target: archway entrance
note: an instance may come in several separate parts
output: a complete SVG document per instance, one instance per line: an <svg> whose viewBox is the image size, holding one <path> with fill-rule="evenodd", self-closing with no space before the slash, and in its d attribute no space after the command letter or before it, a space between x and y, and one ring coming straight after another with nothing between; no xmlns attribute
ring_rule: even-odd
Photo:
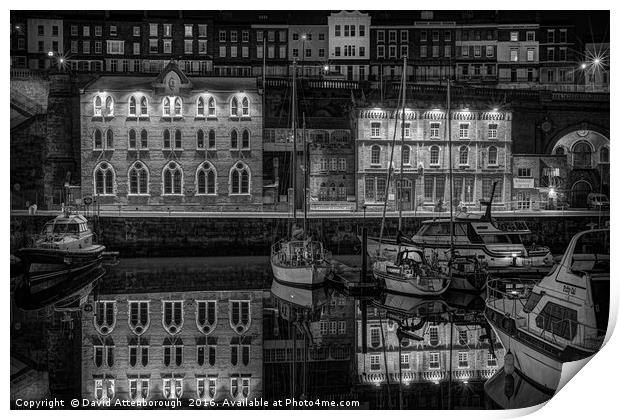
<svg viewBox="0 0 620 420"><path fill-rule="evenodd" d="M575 208L587 208L587 198L588 194L592 192L592 188L590 184L586 181L580 180L573 184L571 191L571 206Z"/></svg>

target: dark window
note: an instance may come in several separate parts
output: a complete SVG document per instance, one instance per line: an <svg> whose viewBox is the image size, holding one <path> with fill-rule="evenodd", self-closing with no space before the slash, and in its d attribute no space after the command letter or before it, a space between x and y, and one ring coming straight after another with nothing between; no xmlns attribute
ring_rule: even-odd
<svg viewBox="0 0 620 420"><path fill-rule="evenodd" d="M545 306L541 312L536 318L536 326L553 334L564 338L571 341L575 336L577 332L578 323L577 322L577 311L557 304L549 301Z"/></svg>

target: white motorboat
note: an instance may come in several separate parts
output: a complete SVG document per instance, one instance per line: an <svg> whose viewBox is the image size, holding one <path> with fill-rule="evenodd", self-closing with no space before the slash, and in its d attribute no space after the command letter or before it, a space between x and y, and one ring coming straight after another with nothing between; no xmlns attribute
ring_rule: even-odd
<svg viewBox="0 0 620 420"><path fill-rule="evenodd" d="M515 358L514 368L538 384L548 389L556 389L562 373L564 363L584 359L594 354L602 346L606 333L609 313L610 261L610 229L597 229L581 232L573 237L560 263L545 277L537 283L530 284L508 279L493 280L488 282L485 316L506 350L512 352Z"/></svg>

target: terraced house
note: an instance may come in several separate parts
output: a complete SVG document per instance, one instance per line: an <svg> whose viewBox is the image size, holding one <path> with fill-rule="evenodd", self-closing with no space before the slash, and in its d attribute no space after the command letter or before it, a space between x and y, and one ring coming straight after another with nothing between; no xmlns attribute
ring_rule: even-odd
<svg viewBox="0 0 620 420"><path fill-rule="evenodd" d="M261 209L262 201L262 108L254 79L200 77L189 79L178 67L175 62L171 62L156 78L137 76L102 76L86 86L81 93L81 128L82 196L92 195L99 208L164 209L212 210L216 209L247 210Z"/></svg>

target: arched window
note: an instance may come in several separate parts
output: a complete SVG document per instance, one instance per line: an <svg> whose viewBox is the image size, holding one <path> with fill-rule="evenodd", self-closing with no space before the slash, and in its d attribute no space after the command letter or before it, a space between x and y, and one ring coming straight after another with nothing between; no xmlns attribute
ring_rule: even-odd
<svg viewBox="0 0 620 420"><path fill-rule="evenodd" d="M468 156L469 148L466 146L461 146L459 149L459 164L462 165L468 165Z"/></svg>
<svg viewBox="0 0 620 420"><path fill-rule="evenodd" d="M199 96L197 103L197 117L204 117L204 98L200 97Z"/></svg>
<svg viewBox="0 0 620 420"><path fill-rule="evenodd" d="M141 149L148 149L148 134L146 129L142 129L140 139L141 137L141 143L140 145Z"/></svg>
<svg viewBox="0 0 620 420"><path fill-rule="evenodd" d="M231 132L230 137L231 140L230 147L232 149L238 150L238 134L235 128Z"/></svg>
<svg viewBox="0 0 620 420"><path fill-rule="evenodd" d="M600 162L603 163L609 163L609 148L605 146L603 146L600 150Z"/></svg>
<svg viewBox="0 0 620 420"><path fill-rule="evenodd" d="M164 129L163 134L163 148L165 149L169 149L171 148L170 137L170 132L168 129Z"/></svg>
<svg viewBox="0 0 620 420"><path fill-rule="evenodd" d="M246 129L244 129L242 133L242 143L241 148L244 149L249 149L250 147L250 134L248 130Z"/></svg>
<svg viewBox="0 0 620 420"><path fill-rule="evenodd" d="M163 100L163 116L170 116L170 109L171 111L170 104L170 99L167 97L166 96Z"/></svg>
<svg viewBox="0 0 620 420"><path fill-rule="evenodd" d="M114 104L113 99L111 96L107 96L106 98L105 105L105 115L108 116L113 116L114 114Z"/></svg>
<svg viewBox="0 0 620 420"><path fill-rule="evenodd" d="M114 145L114 138L113 133L111 129L108 129L106 132L106 149L113 149Z"/></svg>
<svg viewBox="0 0 620 420"><path fill-rule="evenodd" d="M213 165L209 162L203 162L200 166L199 164L196 174L196 190L198 195L216 195L216 184L217 174L215 169Z"/></svg>
<svg viewBox="0 0 620 420"><path fill-rule="evenodd" d="M211 149L215 149L216 147L216 138L215 131L212 129L210 129L208 135L208 148Z"/></svg>
<svg viewBox="0 0 620 420"><path fill-rule="evenodd" d="M116 314L117 310L115 301L107 301L99 300L95 302L95 311L93 320L96 330L101 334L106 335L112 332L115 326L116 320ZM99 343L103 346L103 342Z"/></svg>
<svg viewBox="0 0 620 420"><path fill-rule="evenodd" d="M211 117L215 117L216 115L216 105L215 100L213 97L209 97L208 102L208 116Z"/></svg>
<svg viewBox="0 0 620 420"><path fill-rule="evenodd" d="M325 182L323 182L320 184L319 195L319 200L324 201L325 201L328 199L327 194L327 188Z"/></svg>
<svg viewBox="0 0 620 420"><path fill-rule="evenodd" d="M196 147L199 149L204 149L205 145L204 142L205 138L204 131L201 129L200 128L197 132L196 137Z"/></svg>
<svg viewBox="0 0 620 420"><path fill-rule="evenodd" d="M99 129L95 129L94 134L94 144L93 149L96 150L102 150L103 148L102 133Z"/></svg>
<svg viewBox="0 0 620 420"><path fill-rule="evenodd" d="M411 164L410 160L411 156L411 150L409 146L405 145L406 146L403 146L402 156L403 164L405 165L409 165Z"/></svg>
<svg viewBox="0 0 620 420"><path fill-rule="evenodd" d="M246 117L250 115L249 106L249 101L247 97L244 97L242 100L242 116L244 116Z"/></svg>
<svg viewBox="0 0 620 420"><path fill-rule="evenodd" d="M565 155L566 153L564 147L560 146L555 149L555 154L558 155Z"/></svg>
<svg viewBox="0 0 620 420"><path fill-rule="evenodd" d="M587 168L591 167L591 159L592 149L590 144L584 141L582 141L575 144L573 148L573 163L574 167Z"/></svg>
<svg viewBox="0 0 620 420"><path fill-rule="evenodd" d="M94 99L94 106L93 110L94 116L102 116L102 100L100 96L96 96Z"/></svg>
<svg viewBox="0 0 620 420"><path fill-rule="evenodd" d="M231 116L237 116L238 114L238 99L235 97L233 97L231 101Z"/></svg>
<svg viewBox="0 0 620 420"><path fill-rule="evenodd" d="M94 186L95 194L100 195L114 195L114 187L115 175L114 171L112 167L109 163L105 162L101 162L95 167L94 174Z"/></svg>
<svg viewBox="0 0 620 420"><path fill-rule="evenodd" d="M145 96L144 95L141 99L140 104L140 114L143 116L147 116L148 114L148 104L147 100Z"/></svg>
<svg viewBox="0 0 620 420"><path fill-rule="evenodd" d="M130 168L128 173L129 183L129 195L143 195L148 194L149 175L146 167L141 161L136 161Z"/></svg>
<svg viewBox="0 0 620 420"><path fill-rule="evenodd" d="M129 102L129 116L135 116L136 114L136 100L134 96L131 96Z"/></svg>
<svg viewBox="0 0 620 420"><path fill-rule="evenodd" d="M174 101L174 112L175 116L182 116L182 102L180 98L178 97L176 97Z"/></svg>
<svg viewBox="0 0 620 420"><path fill-rule="evenodd" d="M163 195L182 195L183 173L181 168L175 161L171 161L164 167L162 176L163 182Z"/></svg>
<svg viewBox="0 0 620 420"><path fill-rule="evenodd" d="M430 151L430 165L439 165L439 161L440 151L439 146L431 146Z"/></svg>
<svg viewBox="0 0 620 420"><path fill-rule="evenodd" d="M162 324L164 328L169 334L174 335L180 332L184 323L183 300L165 301L162 300Z"/></svg>
<svg viewBox="0 0 620 420"><path fill-rule="evenodd" d="M129 136L128 134L129 141L128 148L131 149L136 149L136 132L134 129L130 129L129 132Z"/></svg>
<svg viewBox="0 0 620 420"><path fill-rule="evenodd" d="M230 175L230 195L250 194L250 184L251 176L250 171L248 166L242 162L238 162L236 165L231 168Z"/></svg>
<svg viewBox="0 0 620 420"><path fill-rule="evenodd" d="M488 150L488 165L492 166L497 165L497 148L494 146L490 146Z"/></svg>
<svg viewBox="0 0 620 420"><path fill-rule="evenodd" d="M175 129L175 149L182 149L182 135L181 130L177 129L176 131Z"/></svg>
<svg viewBox="0 0 620 420"><path fill-rule="evenodd" d="M371 148L371 165L380 165L380 156L381 150L380 146L374 144Z"/></svg>

